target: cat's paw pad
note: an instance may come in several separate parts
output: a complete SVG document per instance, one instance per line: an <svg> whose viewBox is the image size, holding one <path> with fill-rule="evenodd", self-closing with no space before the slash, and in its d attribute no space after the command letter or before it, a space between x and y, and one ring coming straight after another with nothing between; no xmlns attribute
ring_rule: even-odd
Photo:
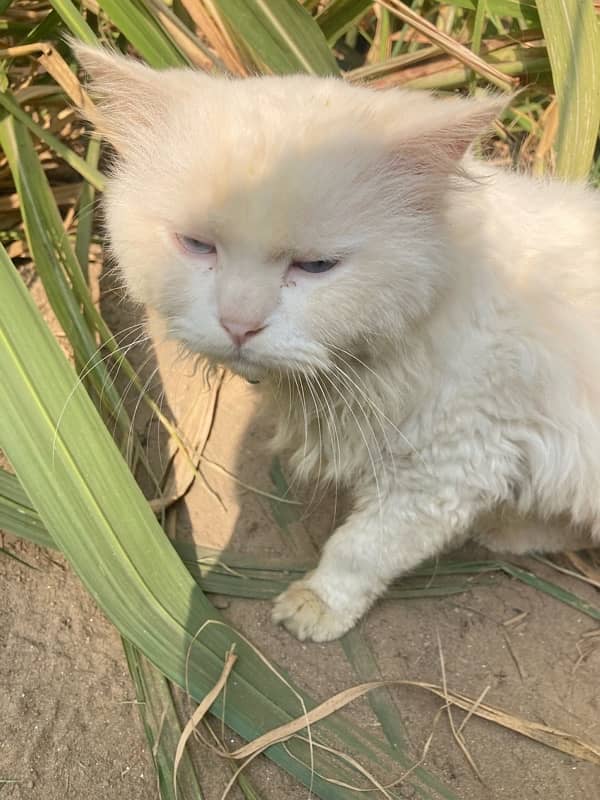
<svg viewBox="0 0 600 800"><path fill-rule="evenodd" d="M305 585L303 581L295 582L283 593L275 599L272 615L273 622L283 624L289 632L302 641L310 639L316 642L323 642L335 639L344 634L353 625L353 620L349 619L338 614L325 603L314 590Z"/></svg>

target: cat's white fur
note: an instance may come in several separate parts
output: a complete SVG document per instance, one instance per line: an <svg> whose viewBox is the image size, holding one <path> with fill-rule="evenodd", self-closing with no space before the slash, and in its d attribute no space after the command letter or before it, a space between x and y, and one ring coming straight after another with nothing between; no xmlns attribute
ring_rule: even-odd
<svg viewBox="0 0 600 800"><path fill-rule="evenodd" d="M562 548L565 523L574 543L579 535L600 540L600 198L587 188L499 171L464 154L474 137L488 128L504 101L444 99L403 91L375 92L336 80L298 76L227 81L180 69L157 73L136 63L84 47L79 52L101 102L94 122L120 153L106 195L107 222L113 248L132 296L162 314L172 337L260 383L282 405L278 444L292 448L292 465L301 474L340 482L353 489L354 510L327 543L317 569L277 598L273 616L299 637L322 641L338 637L355 624L391 580L473 531L515 551ZM216 243L218 256L194 256L177 246L174 233ZM338 266L320 275L288 267L295 259L340 259ZM218 318L258 332L237 350ZM546 530L533 523L536 518L549 522Z"/></svg>

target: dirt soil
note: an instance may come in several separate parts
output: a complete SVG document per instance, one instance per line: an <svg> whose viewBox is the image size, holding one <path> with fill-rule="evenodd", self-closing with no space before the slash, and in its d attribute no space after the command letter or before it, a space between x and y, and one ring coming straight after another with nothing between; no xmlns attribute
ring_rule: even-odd
<svg viewBox="0 0 600 800"><path fill-rule="evenodd" d="M0 800L157 800L156 780L119 637L61 557L5 535L1 545L28 565L0 553ZM489 686L485 702L522 717L578 735L589 742L600 743L600 648L581 649L599 623L561 602L501 574L458 595L381 602L359 626L358 641L372 648L381 678L442 682L438 639L443 652L448 687L476 699ZM600 768L551 749L487 721L472 717L463 730L466 746L482 778L477 777L453 738L446 714L439 716L425 764L461 800L590 800L600 796ZM312 558L333 527L331 496L312 503L304 519L282 526L275 522L270 501L241 485L205 462L202 481L198 478L170 521L177 536L197 543L267 559L280 556ZM271 624L269 602L213 597L228 619L318 700L360 681L342 643L302 644ZM223 382L205 454L249 485L272 492L271 457L264 446L271 423L260 412L261 392L235 377ZM172 348L160 347L154 392L165 391L164 408L180 421L188 408L208 398L200 373L175 361ZM403 719L411 754L418 758L431 732L442 701L411 687L389 691ZM264 800L306 800L308 793L266 760L258 759L248 773ZM205 800L218 800L231 773L210 753L199 751L197 757ZM593 604L600 605L598 589L532 560L518 562ZM140 404L135 421L155 462L166 462L165 444L155 424ZM380 726L367 700L360 700L345 712L348 721L377 733ZM104 311L113 330L123 330L135 320L127 306L111 301ZM396 790L399 797L417 796L408 784ZM133 358L140 364L150 353L140 347ZM155 365L153 356L143 370L149 378ZM488 557L483 551L470 549L467 556ZM457 725L465 716L454 711Z"/></svg>

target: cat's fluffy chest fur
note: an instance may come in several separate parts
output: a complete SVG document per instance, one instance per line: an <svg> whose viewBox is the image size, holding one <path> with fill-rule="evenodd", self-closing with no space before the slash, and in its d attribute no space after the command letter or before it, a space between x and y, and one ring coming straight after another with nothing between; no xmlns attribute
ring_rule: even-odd
<svg viewBox="0 0 600 800"><path fill-rule="evenodd" d="M299 637L323 641L340 636L354 624L394 578L476 530L494 545L521 552L529 548L554 549L566 543L557 519L573 534L599 539L600 499L600 200L591 190L499 172L464 155L475 136L485 130L503 105L499 99L439 101L421 93L379 93L330 80L297 76L225 82L185 70L159 74L125 59L79 47L102 101L93 120L121 153L110 182L105 205L111 243L132 297L159 312L170 334L188 348L261 383L280 408L279 445L292 450L291 465L297 472L347 484L354 495L353 511L327 542L317 569L277 598L273 616ZM532 517L550 520L546 529L533 526Z"/></svg>

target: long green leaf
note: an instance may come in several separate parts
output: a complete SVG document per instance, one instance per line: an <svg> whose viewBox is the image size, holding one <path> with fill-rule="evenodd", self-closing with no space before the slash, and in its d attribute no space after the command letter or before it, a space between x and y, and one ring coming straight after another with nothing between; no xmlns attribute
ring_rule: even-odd
<svg viewBox="0 0 600 800"><path fill-rule="evenodd" d="M321 29L326 39L330 44L334 44L346 31L360 19L373 4L371 0L333 0L333 2L327 4L321 13L317 16L316 21Z"/></svg>
<svg viewBox="0 0 600 800"><path fill-rule="evenodd" d="M88 163L57 137L35 122L19 105L10 92L1 92L0 97L0 104L6 112L23 124L42 141L46 143L50 148L95 188L102 191L104 187L104 176L93 166Z"/></svg>
<svg viewBox="0 0 600 800"><path fill-rule="evenodd" d="M278 74L305 72L318 75L334 75L340 73L336 62L319 27L297 0L212 0L235 37L243 43L244 47L249 49L258 65Z"/></svg>
<svg viewBox="0 0 600 800"><path fill-rule="evenodd" d="M559 123L556 142L557 172L562 177L574 179L585 179L590 171L597 140L600 121L600 36L592 0L538 0L537 5L548 50L559 109Z"/></svg>
<svg viewBox="0 0 600 800"><path fill-rule="evenodd" d="M535 0L487 0L487 10L491 15L511 17L519 19L525 19L531 22L539 22ZM477 10L479 0L446 0L447 3L464 9Z"/></svg>
<svg viewBox="0 0 600 800"><path fill-rule="evenodd" d="M69 241L45 175L28 133L22 124L8 115L0 121L0 143L6 155L21 202L21 208L29 249L55 314L73 347L78 363L87 365L98 389L98 393L112 411L121 407L120 398L116 392L93 337L81 312L80 303L88 306L91 314L94 310L80 266Z"/></svg>
<svg viewBox="0 0 600 800"><path fill-rule="evenodd" d="M164 419L162 413L147 395L131 365L121 353L115 339L92 301L82 266L74 251L64 227L47 179L29 135L23 124L10 115L0 119L0 143L7 157L18 194L29 249L51 305L73 348L76 362L82 369L87 383L93 386L98 404L105 410L123 436L125 449L130 450L133 443L133 453L140 457L151 479L155 481L148 464L147 455L132 431L131 424L92 331L97 331L104 346L160 419ZM92 148L91 172L95 172L95 159L99 156L98 145ZM87 236L84 213L84 227L77 244L81 250ZM91 202L92 195L89 189L86 194Z"/></svg>
<svg viewBox="0 0 600 800"><path fill-rule="evenodd" d="M581 612L597 620L600 620L600 608L591 604L559 586L536 575L527 570L505 562L499 562L500 568L507 574L534 588L547 594Z"/></svg>
<svg viewBox="0 0 600 800"><path fill-rule="evenodd" d="M514 60L501 60L494 52L484 59L494 65L499 71L508 76L519 76L524 75L529 79L545 75L550 72L550 67L546 53L538 48L523 52L524 48L516 47ZM468 84L472 74L471 70L464 66L459 66L408 80L401 85L406 88L425 90L450 90L460 88Z"/></svg>
<svg viewBox="0 0 600 800"><path fill-rule="evenodd" d="M54 543L22 487L15 477L0 468L0 528L31 541L43 547L55 547Z"/></svg>
<svg viewBox="0 0 600 800"><path fill-rule="evenodd" d="M96 195L95 187L89 183L85 183L79 199L77 231L76 236L75 253L85 278L89 280L88 272L89 250L93 232L94 210ZM97 138L92 138L88 144L86 159L86 164L92 169L96 170L99 162L101 151L101 141ZM89 319L92 315L87 312L88 324L92 328L96 328L96 318Z"/></svg>
<svg viewBox="0 0 600 800"><path fill-rule="evenodd" d="M186 65L190 63L154 18L139 4L132 0L99 0L99 4L109 17L111 21L133 45L148 64L159 69Z"/></svg>
<svg viewBox="0 0 600 800"><path fill-rule="evenodd" d="M59 15L73 35L85 43L92 45L97 45L98 41L95 34L71 0L50 0L52 6Z"/></svg>
<svg viewBox="0 0 600 800"><path fill-rule="evenodd" d="M167 680L133 645L123 638L123 645L129 669L134 685L139 711L155 766L159 791L161 800L203 800L203 794L190 756L184 752L178 771L178 792L176 798L173 785L174 758L182 729Z"/></svg>

